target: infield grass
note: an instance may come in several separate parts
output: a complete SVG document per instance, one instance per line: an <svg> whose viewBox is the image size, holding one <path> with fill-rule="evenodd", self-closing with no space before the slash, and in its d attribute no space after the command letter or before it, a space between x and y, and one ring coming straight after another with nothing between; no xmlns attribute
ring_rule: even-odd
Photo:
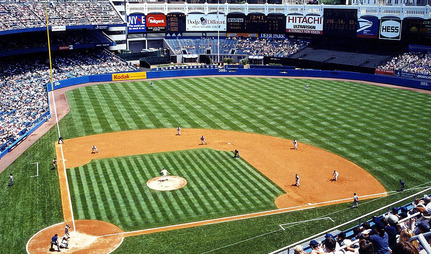
<svg viewBox="0 0 431 254"><path fill-rule="evenodd" d="M423 188L430 185L431 153L431 95L409 91L341 81L271 78L206 77L185 79L157 80L153 89L148 82L131 82L99 85L77 89L66 93L72 110L60 124L63 137L68 138L121 130L159 128L209 128L251 132L293 139L323 148L340 155L361 166L372 174L390 191L399 188L398 180L403 178L408 188L415 187ZM298 212L150 235L128 238L115 253L202 253L209 250L215 253L266 253L397 200L415 191L393 193L388 197L362 202L359 209L347 209L348 204L344 204ZM55 130L51 131L39 140L2 174L3 186L0 190L0 253L24 253L25 242L40 229L62 220L57 172L48 170L54 154ZM316 223L299 225L278 233L278 224L330 215L336 222L323 221ZM39 179L30 178L35 169L30 163L40 161L41 170ZM6 187L10 171L16 176L16 185L11 188ZM88 216L91 212L83 207L83 215ZM309 91L304 91L305 83L310 85Z"/></svg>
<svg viewBox="0 0 431 254"><path fill-rule="evenodd" d="M68 175L71 185L72 201L77 219L96 219L110 222L128 231L188 222L267 210L276 209L274 202L275 198L285 192L242 159L233 159L231 153L209 149L200 149L176 152L163 153L95 160L90 163L80 167L68 170ZM167 168L172 175L177 175L187 179L187 185L182 189L167 192L150 190L145 184L148 180L157 176L161 166Z"/></svg>

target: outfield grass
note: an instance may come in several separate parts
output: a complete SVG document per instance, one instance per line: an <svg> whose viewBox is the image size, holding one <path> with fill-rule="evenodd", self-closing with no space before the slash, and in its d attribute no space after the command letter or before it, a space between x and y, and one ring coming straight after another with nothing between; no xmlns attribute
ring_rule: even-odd
<svg viewBox="0 0 431 254"><path fill-rule="evenodd" d="M198 128L223 129L259 133L293 139L323 148L340 155L361 166L374 175L390 191L399 187L398 180L404 179L408 188L429 185L431 162L431 136L428 131L431 124L431 96L427 94L342 81L266 78L207 78L161 80L155 81L155 87L151 88L148 82L132 82L92 86L71 91L67 95L72 110L60 124L63 138L69 138L107 132L135 129L189 127ZM220 253L264 253L335 225L324 221L317 223L300 225L279 234L270 232L278 229L278 224L331 214L339 224L413 192L395 193L389 197L371 201L365 205L362 201L359 209L341 211L348 205L340 205L281 215L196 228L145 236L127 238L117 252L134 253L138 250L148 253L166 253L178 249L178 253L199 253L211 250ZM43 137L1 175L4 183L0 193L0 253L11 253L24 252L26 242L31 235L42 228L62 220L57 173L49 170L54 151L53 143L56 139L54 130ZM35 169L30 162L41 161L41 176L37 180L29 177ZM16 185L11 188L7 187L9 172L15 173ZM262 234L269 234L249 241L240 242ZM304 91L305 83L310 85L309 91Z"/></svg>
<svg viewBox="0 0 431 254"><path fill-rule="evenodd" d="M175 224L247 213L259 211L276 209L274 202L275 198L285 192L242 159L232 159L232 154L228 152L209 149L199 149L176 152L163 153L95 160L88 164L80 167L68 170L68 177L70 185L76 219L96 219L110 222L128 231ZM187 186L179 190L167 192L154 191L145 186L148 180L157 176L162 164L171 174L184 177L188 182Z"/></svg>

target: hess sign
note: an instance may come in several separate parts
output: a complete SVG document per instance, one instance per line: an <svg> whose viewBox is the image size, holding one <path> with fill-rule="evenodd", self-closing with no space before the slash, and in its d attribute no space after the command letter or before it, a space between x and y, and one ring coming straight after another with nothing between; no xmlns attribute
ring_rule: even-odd
<svg viewBox="0 0 431 254"><path fill-rule="evenodd" d="M400 40L401 38L401 20L397 19L388 19L382 18L382 19L379 31L379 39L392 40Z"/></svg>

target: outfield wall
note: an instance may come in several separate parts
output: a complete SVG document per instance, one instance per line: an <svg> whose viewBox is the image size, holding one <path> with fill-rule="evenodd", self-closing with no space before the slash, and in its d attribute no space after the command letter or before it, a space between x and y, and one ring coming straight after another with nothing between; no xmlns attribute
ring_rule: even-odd
<svg viewBox="0 0 431 254"><path fill-rule="evenodd" d="M199 76L218 75L239 75L272 76L303 77L305 78L310 77L342 79L346 79L372 82L389 84L399 86L429 90L431 90L431 81L410 79L405 78L381 75L359 73L342 71L307 70L296 70L285 68L278 69L264 68L260 69L256 68L251 69L231 68L221 68L219 69L185 69L162 71L157 71L147 72L146 75L147 79L177 77ZM113 81L113 74L103 74L101 75L86 76L60 81L54 82L54 90L74 85L92 82L108 82ZM50 85L48 85L48 91L52 91ZM123 79L127 81L132 79ZM121 80L120 78L115 81Z"/></svg>

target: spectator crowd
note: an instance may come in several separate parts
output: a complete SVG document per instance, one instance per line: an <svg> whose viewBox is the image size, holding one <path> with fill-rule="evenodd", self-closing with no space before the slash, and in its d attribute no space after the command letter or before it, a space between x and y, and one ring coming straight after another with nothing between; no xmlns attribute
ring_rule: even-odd
<svg viewBox="0 0 431 254"><path fill-rule="evenodd" d="M254 56L285 57L289 56L308 46L309 42L304 40L282 39L249 38L233 37L219 38L220 46L217 45L219 39L212 37L205 37L201 38L185 38L165 39L170 46L174 54L207 54L209 49L212 54L217 54L218 50L220 54L234 54Z"/></svg>
<svg viewBox="0 0 431 254"><path fill-rule="evenodd" d="M7 148L10 144L16 140L41 121L45 113L49 111L47 95L45 84L50 82L49 64L48 60L41 60L41 57L30 57L25 59L21 59L14 61L11 59L0 59L0 64L2 67L0 71L0 152ZM128 64L108 51L104 50L97 50L93 51L88 51L67 53L53 57L52 61L53 65L53 81L57 81L77 77L89 75L130 71L136 70L136 68Z"/></svg>
<svg viewBox="0 0 431 254"><path fill-rule="evenodd" d="M407 205L400 208L394 207L387 214L373 218L350 230L342 232L335 236L331 234L326 234L323 240L312 240L308 246L304 247L300 245L296 246L294 250L295 254L303 254L309 252L314 254L325 253L340 254L344 253L375 254L412 254L427 253L424 246L416 240L411 239L413 236L430 232L431 206L431 199L427 194L421 199L416 199L411 205ZM431 236L425 236L424 239L429 245L431 242Z"/></svg>
<svg viewBox="0 0 431 254"><path fill-rule="evenodd" d="M79 25L95 25L122 24L124 22L111 3L105 0L95 1L84 0L78 1L66 1L59 0L55 1L50 1L47 7L48 10L49 24L54 26ZM0 3L0 14L2 18L0 20L0 31L41 27L46 25L46 21L45 1L40 1L34 0L28 1L24 0L20 1L14 1L8 0Z"/></svg>
<svg viewBox="0 0 431 254"><path fill-rule="evenodd" d="M385 70L401 71L411 73L426 75L431 75L431 53L420 53L408 52L393 58L386 63L378 67L378 69Z"/></svg>

